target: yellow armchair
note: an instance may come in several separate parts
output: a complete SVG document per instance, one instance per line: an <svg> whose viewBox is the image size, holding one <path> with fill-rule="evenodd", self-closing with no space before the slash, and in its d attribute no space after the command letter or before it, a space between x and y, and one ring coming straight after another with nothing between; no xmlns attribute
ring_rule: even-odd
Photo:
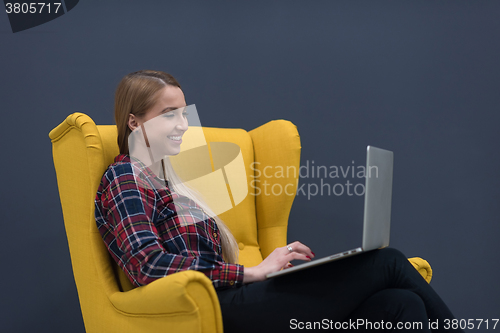
<svg viewBox="0 0 500 333"><path fill-rule="evenodd" d="M53 156L72 264L86 331L90 333L133 332L223 332L221 312L216 292L210 280L202 273L195 271L185 271L162 278L142 287L134 288L121 270L111 258L97 229L94 216L94 198L103 173L118 153L116 126L108 125L96 126L90 117L81 113L74 113L49 133L53 146ZM287 187L288 196L283 190L282 195L255 195L263 181L258 176L266 166L277 167L293 166L298 170L300 162L300 138L295 126L287 121L277 119L249 132L239 129L203 128L207 142L232 142L240 146L247 174L249 195L241 202L221 216L236 237L240 250L240 264L255 266L276 248L287 244L287 229L288 219L298 180L293 173L277 178L265 178L269 188L276 184L281 188ZM409 259L426 280L430 281L432 272L427 262L419 258Z"/></svg>

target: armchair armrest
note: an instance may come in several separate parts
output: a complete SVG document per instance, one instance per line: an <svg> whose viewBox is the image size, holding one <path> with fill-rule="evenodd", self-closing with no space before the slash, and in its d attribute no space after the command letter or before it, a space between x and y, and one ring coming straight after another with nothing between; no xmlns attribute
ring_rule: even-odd
<svg viewBox="0 0 500 333"><path fill-rule="evenodd" d="M189 270L173 274L155 281L147 285L136 288L126 292L116 292L110 295L109 300L117 311L126 316L167 316L187 314L198 312L203 326L217 327L216 332L222 332L222 317L218 298L212 283L203 273L196 271Z"/></svg>
<svg viewBox="0 0 500 333"><path fill-rule="evenodd" d="M415 258L410 258L408 259L410 262L415 268L423 277L429 284L432 278L432 270L430 265L427 261L423 259L418 257L413 257Z"/></svg>

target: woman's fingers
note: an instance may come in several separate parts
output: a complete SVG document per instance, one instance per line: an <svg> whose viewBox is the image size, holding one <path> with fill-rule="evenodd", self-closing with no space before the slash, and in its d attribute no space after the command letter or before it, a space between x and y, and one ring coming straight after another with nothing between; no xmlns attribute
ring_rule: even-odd
<svg viewBox="0 0 500 333"><path fill-rule="evenodd" d="M262 276L262 279L265 279L265 275L283 269L289 268L294 266L289 262L294 260L311 261L314 256L310 248L299 242L297 241L281 248L276 248L269 256L265 258L263 262L257 266L259 271ZM290 247L292 251L288 248Z"/></svg>
<svg viewBox="0 0 500 333"><path fill-rule="evenodd" d="M315 255L311 250L310 248L298 241L295 241L295 242L288 244L285 248L286 250L290 252L289 248L291 248L293 253L295 252L304 254L309 257L314 259Z"/></svg>
<svg viewBox="0 0 500 333"><path fill-rule="evenodd" d="M286 258L288 261L297 260L311 261L313 259L308 255L303 253L295 252L295 251L286 255Z"/></svg>

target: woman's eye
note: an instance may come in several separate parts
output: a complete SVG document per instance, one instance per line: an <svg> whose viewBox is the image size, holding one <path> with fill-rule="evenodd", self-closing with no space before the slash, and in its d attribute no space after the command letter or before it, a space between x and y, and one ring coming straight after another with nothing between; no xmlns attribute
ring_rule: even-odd
<svg viewBox="0 0 500 333"><path fill-rule="evenodd" d="M164 116L168 118L170 118L174 117L174 114L171 112L167 112L169 113L165 113Z"/></svg>

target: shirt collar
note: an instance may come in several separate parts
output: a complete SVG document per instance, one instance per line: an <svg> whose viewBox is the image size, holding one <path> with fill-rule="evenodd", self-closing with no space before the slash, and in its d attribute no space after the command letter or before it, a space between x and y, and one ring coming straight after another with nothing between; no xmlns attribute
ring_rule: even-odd
<svg viewBox="0 0 500 333"><path fill-rule="evenodd" d="M160 178L148 167L141 161L138 159L131 157L127 154L119 154L119 155L115 157L114 162L117 163L132 163L139 167L139 169L143 170L147 175L155 178L160 181L164 182L164 179Z"/></svg>

